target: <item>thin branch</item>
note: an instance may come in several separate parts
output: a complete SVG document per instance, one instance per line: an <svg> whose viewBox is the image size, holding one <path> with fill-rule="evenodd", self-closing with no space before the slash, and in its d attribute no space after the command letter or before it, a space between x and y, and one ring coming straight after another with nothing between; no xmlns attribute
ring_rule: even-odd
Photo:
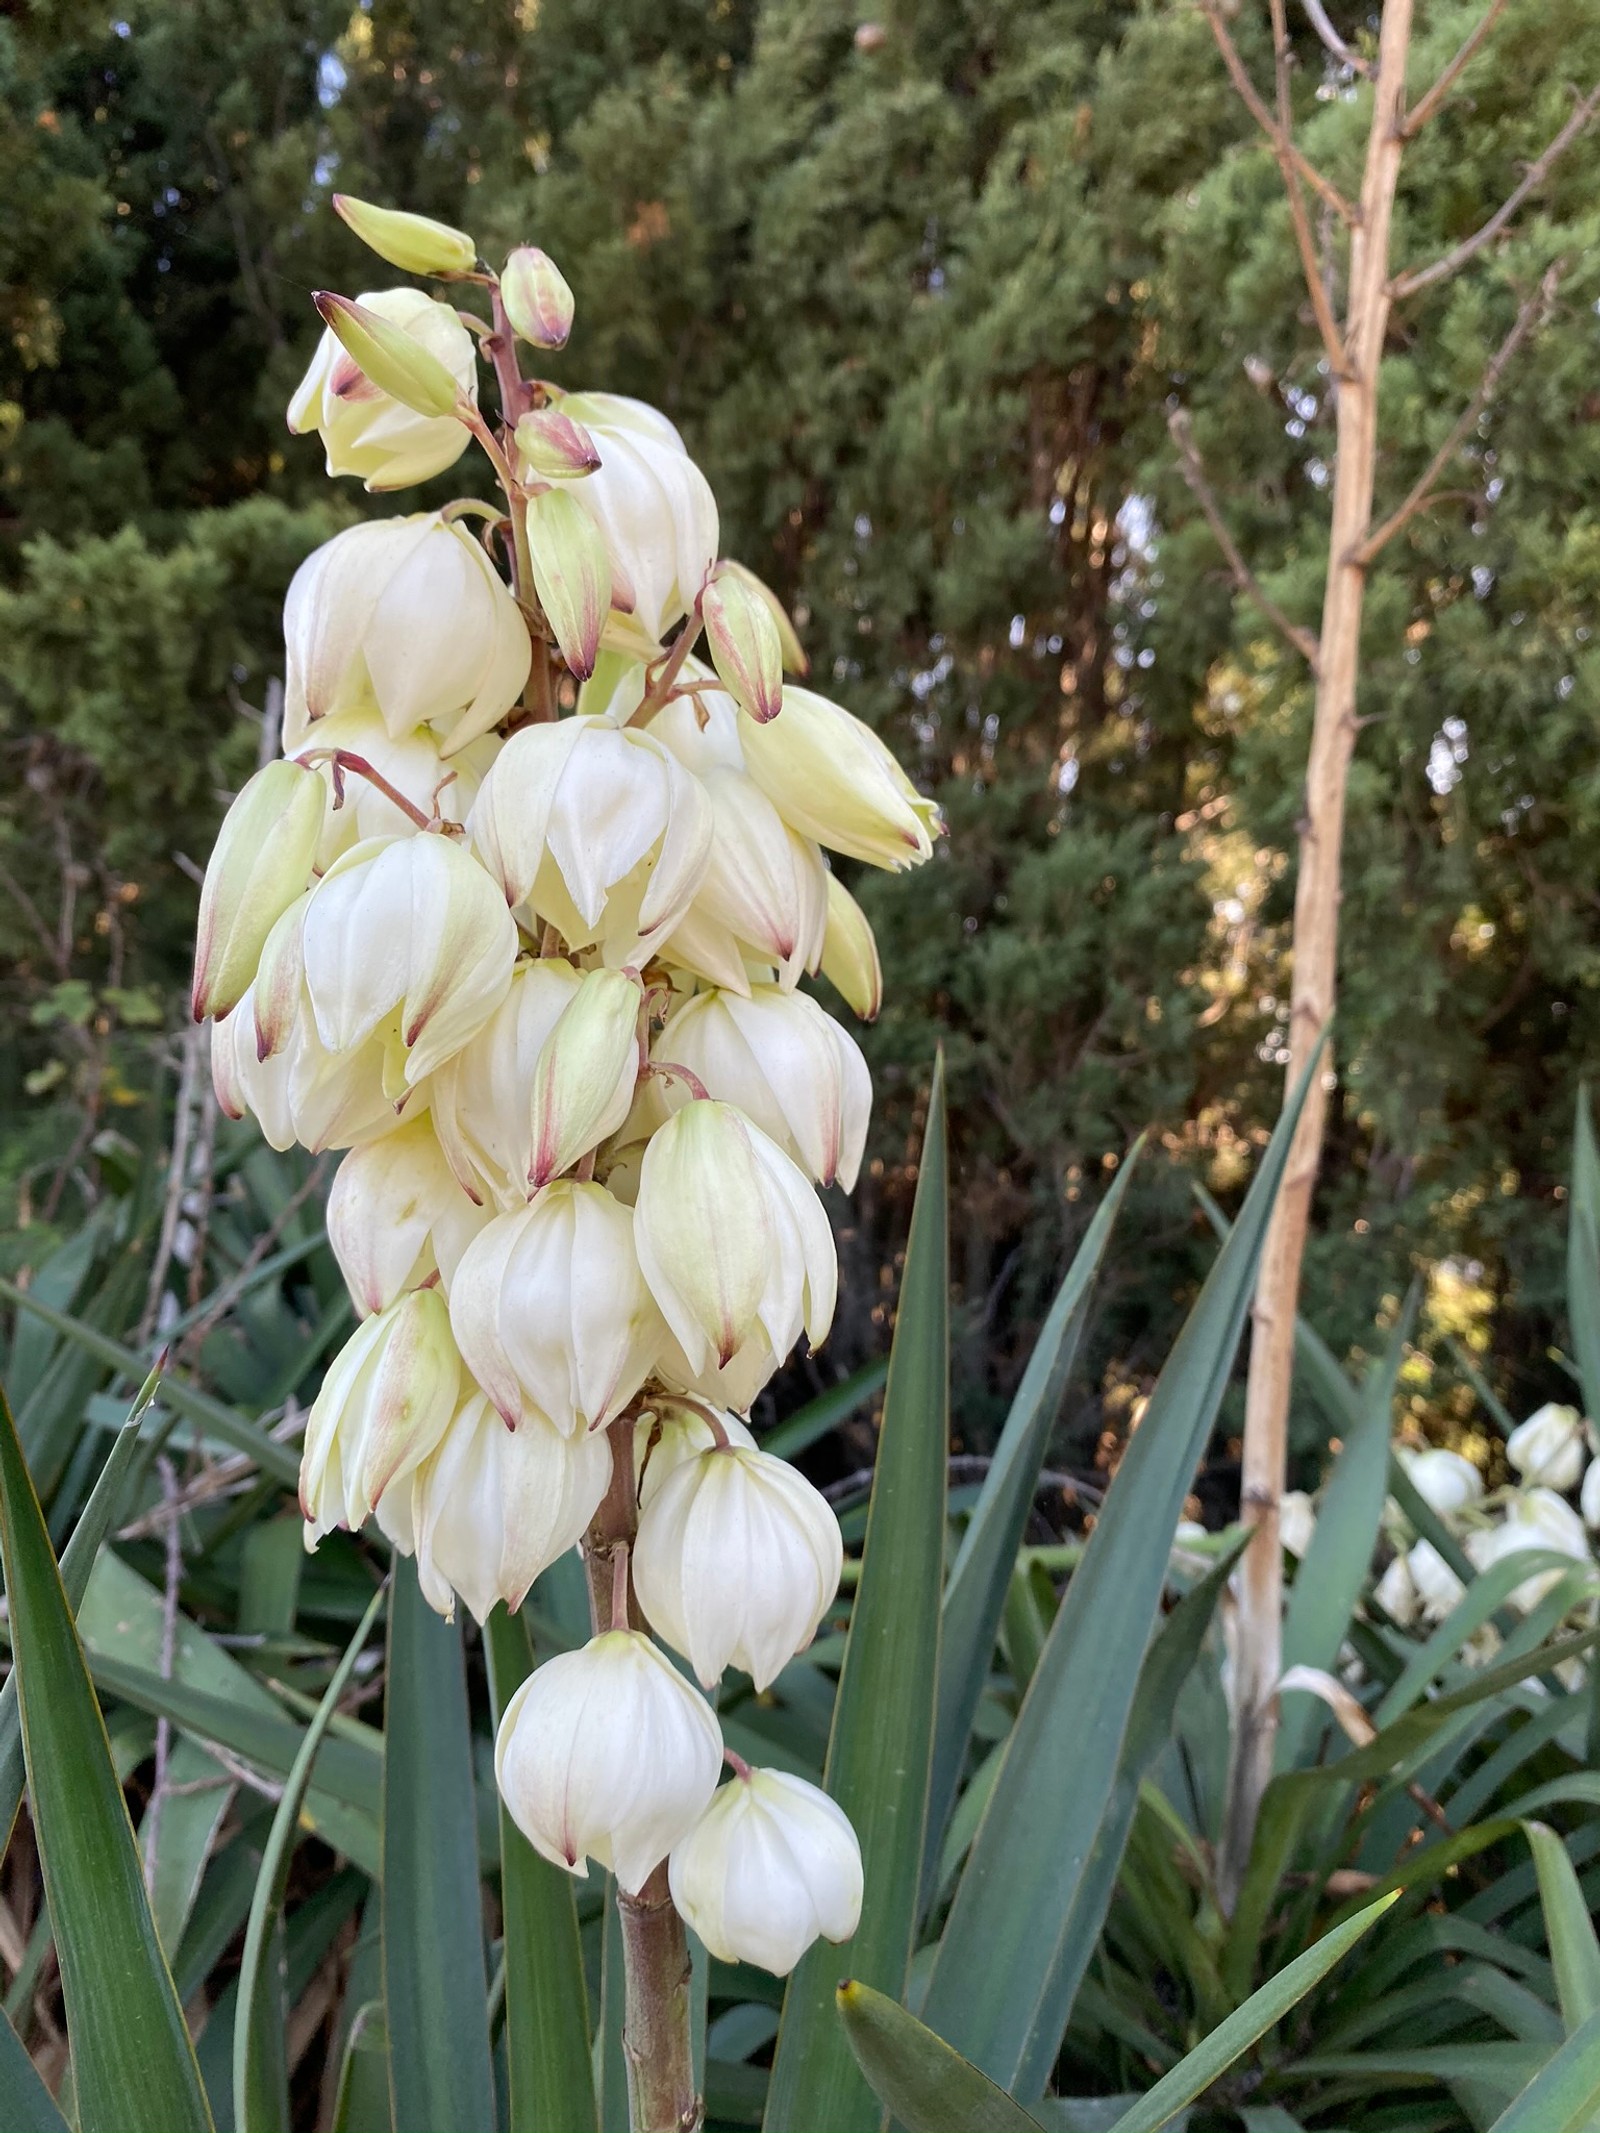
<svg viewBox="0 0 1600 2133"><path fill-rule="evenodd" d="M1305 658L1314 675L1318 670L1319 646L1314 633L1293 622L1265 591L1245 561L1222 516L1194 441L1188 413L1180 408L1169 413L1168 426L1181 460L1183 473L1221 549L1238 589L1253 601L1289 644Z"/></svg>
<svg viewBox="0 0 1600 2133"><path fill-rule="evenodd" d="M1351 220L1350 206L1296 151L1285 127L1273 118L1252 84L1219 13L1216 0L1200 1L1237 91L1268 136L1280 168L1302 270L1324 350L1334 375L1344 376L1347 366L1344 344L1317 262L1300 177L1308 173L1318 192L1347 222ZM1280 105L1285 101L1282 64L1278 69ZM1281 16L1281 6L1275 1L1274 18Z"/></svg>
<svg viewBox="0 0 1600 2133"><path fill-rule="evenodd" d="M180 1353L190 1356L197 1355L206 1337L218 1322L232 1307L257 1266L276 1245L291 1221L323 1182L327 1165L327 1156L319 1156L304 1180L255 1239L249 1251L234 1273L217 1291L202 1315L183 1336Z"/></svg>
<svg viewBox="0 0 1600 2133"><path fill-rule="evenodd" d="M1436 485L1476 423L1497 388L1504 371L1528 335L1547 316L1566 264L1559 259L1548 268L1536 292L1524 302L1510 331L1487 366L1477 391L1403 502L1357 549L1353 560L1365 568L1408 523L1435 498Z"/></svg>
<svg viewBox="0 0 1600 2133"><path fill-rule="evenodd" d="M1503 205L1480 229L1449 252L1427 266L1392 280L1389 294L1398 301L1450 277L1497 236L1528 197L1538 188L1565 149L1585 130L1600 105L1600 82L1582 100Z"/></svg>
<svg viewBox="0 0 1600 2133"><path fill-rule="evenodd" d="M1491 0L1486 12L1429 89L1401 122L1400 133L1407 139L1414 138L1435 114L1496 23L1506 4L1506 0Z"/></svg>
<svg viewBox="0 0 1600 2133"><path fill-rule="evenodd" d="M1240 55L1222 19L1218 0L1199 0L1210 26L1228 71L1243 102L1271 142L1281 166L1294 169L1321 196L1348 225L1356 220L1355 210L1328 178L1295 146L1286 129L1273 116L1251 80Z"/></svg>
<svg viewBox="0 0 1600 2133"><path fill-rule="evenodd" d="M1342 64L1365 76L1370 76L1372 71L1370 64L1340 37L1326 13L1321 0L1303 0L1304 11L1318 37L1330 54Z"/></svg>

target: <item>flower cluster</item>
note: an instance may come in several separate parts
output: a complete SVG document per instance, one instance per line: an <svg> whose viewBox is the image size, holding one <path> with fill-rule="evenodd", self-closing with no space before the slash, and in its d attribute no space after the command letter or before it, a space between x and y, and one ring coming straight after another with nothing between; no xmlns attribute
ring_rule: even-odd
<svg viewBox="0 0 1600 2133"><path fill-rule="evenodd" d="M757 1445L743 1416L802 1336L820 1343L834 1314L837 1262L817 1186L854 1184L872 1092L860 1048L800 983L821 973L860 1016L876 1014L882 982L872 932L827 855L897 870L927 859L942 825L870 728L792 679L805 665L786 613L753 573L721 558L714 497L669 421L640 403L523 378L518 351L562 346L574 308L560 271L532 246L490 274L468 236L426 219L340 199L345 221L389 262L487 296L489 320L412 287L316 300L328 329L289 411L292 430L320 432L330 469L387 491L442 473L476 440L501 482L503 509L471 501L349 528L305 561L287 595L284 753L244 787L225 821L202 891L193 1010L215 1020L214 1080L228 1114L253 1113L272 1145L347 1149L329 1200L328 1233L362 1322L329 1370L307 1424L300 1487L308 1543L374 1516L439 1610L517 1607L539 1573L578 1542L588 1554L599 1635L538 1667L502 1715L495 1767L510 1812L539 1852L581 1874L592 1858L633 1893L669 1859L671 1896L716 1955L787 1971L815 1936L848 1937L860 1910L860 1855L846 1818L815 1786L726 1757L713 1708L653 1639L678 1653L706 1691L732 1666L763 1690L814 1636L842 1575L838 1522L808 1481ZM479 408L480 358L494 368L499 419Z"/></svg>
<svg viewBox="0 0 1600 2133"><path fill-rule="evenodd" d="M1487 1495L1479 1468L1458 1452L1433 1446L1418 1452L1402 1445L1396 1449L1418 1493L1460 1541L1478 1571L1535 1549L1587 1566L1593 1562L1589 1532L1600 1529L1600 1457L1596 1457L1593 1426L1574 1407L1548 1404L1511 1431L1506 1442L1507 1457L1518 1478L1516 1485ZM1464 1596L1463 1584L1430 1541L1414 1536L1392 1502L1387 1521L1395 1553L1376 1589L1376 1598L1390 1618L1401 1625L1441 1622ZM1564 1576L1559 1567L1546 1567L1532 1573L1510 1592L1510 1604L1524 1614L1539 1604ZM1487 1652L1495 1642L1493 1630L1480 1633L1478 1648ZM1568 1499L1578 1491L1578 1509Z"/></svg>

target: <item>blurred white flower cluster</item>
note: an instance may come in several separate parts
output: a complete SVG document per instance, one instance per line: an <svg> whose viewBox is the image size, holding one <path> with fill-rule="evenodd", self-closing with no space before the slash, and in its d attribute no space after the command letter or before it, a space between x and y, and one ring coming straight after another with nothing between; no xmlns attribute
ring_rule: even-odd
<svg viewBox="0 0 1600 2133"><path fill-rule="evenodd" d="M799 1341L828 1334L838 1271L817 1186L855 1182L872 1093L860 1048L800 983L821 972L860 1016L876 1014L882 981L870 928L826 854L897 870L927 859L942 825L881 742L848 711L784 679L804 666L788 617L752 573L720 558L716 503L670 422L637 402L524 379L518 349L560 347L572 322L572 294L546 255L525 246L494 277L464 232L345 199L344 218L386 260L488 295L488 322L413 288L317 299L328 329L290 409L291 429L320 431L329 469L389 490L442 473L477 439L504 497L351 527L305 561L288 593L285 752L241 791L224 823L202 894L193 1009L214 1019L214 1079L228 1114L253 1113L274 1147L348 1148L329 1201L329 1233L362 1322L329 1370L307 1425L300 1489L308 1543L374 1516L439 1610L516 1608L541 1570L582 1541L602 1600L592 1643L544 1661L503 1713L495 1767L511 1814L541 1853L580 1873L593 1858L634 1893L670 1854L672 1898L717 1956L787 1971L812 1939L854 1931L862 1884L856 1838L832 1801L798 1779L725 1760L714 1710L651 1638L654 1632L709 1690L732 1665L763 1689L812 1638L838 1587L843 1553L834 1513L801 1474L759 1448L741 1416ZM480 358L498 381L498 420L479 408Z"/></svg>
<svg viewBox="0 0 1600 2133"><path fill-rule="evenodd" d="M1529 1575L1508 1587L1507 1604L1527 1614L1556 1589L1574 1564L1595 1568L1590 1534L1600 1528L1600 1466L1593 1427L1575 1407L1547 1404L1509 1433L1506 1455L1518 1478L1513 1486L1488 1494L1477 1466L1457 1452L1437 1447L1416 1451L1401 1444L1395 1449L1415 1489L1459 1543L1479 1573L1536 1550L1542 1559L1529 1565ZM1464 1584L1431 1541L1415 1535L1398 1506L1391 1499L1386 1524L1396 1551L1374 1593L1388 1617L1401 1626L1442 1623L1464 1596ZM1492 1628L1479 1632L1473 1650L1483 1654L1497 1643Z"/></svg>

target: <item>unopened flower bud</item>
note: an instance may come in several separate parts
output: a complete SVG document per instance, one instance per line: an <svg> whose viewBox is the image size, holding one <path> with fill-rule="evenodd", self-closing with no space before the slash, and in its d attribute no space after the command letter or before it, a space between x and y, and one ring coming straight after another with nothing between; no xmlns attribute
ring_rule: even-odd
<svg viewBox="0 0 1600 2133"><path fill-rule="evenodd" d="M329 1240L358 1312L364 1316L383 1310L403 1294L440 1275L446 1295L459 1259L489 1217L461 1188L445 1158L430 1118L425 1114L345 1156L328 1197L326 1220Z"/></svg>
<svg viewBox="0 0 1600 2133"><path fill-rule="evenodd" d="M330 1366L307 1421L300 1477L300 1502L311 1546L336 1525L359 1529L387 1489L415 1469L439 1443L457 1407L461 1369L444 1300L435 1290L413 1291L359 1326Z"/></svg>
<svg viewBox="0 0 1600 2133"><path fill-rule="evenodd" d="M456 841L437 833L358 845L333 865L306 902L302 941L305 986L321 1042L332 1053L348 1052L391 1027L397 1051L389 1092L396 1098L444 1062L479 1029L506 995L517 950L517 929L491 878Z"/></svg>
<svg viewBox="0 0 1600 2133"><path fill-rule="evenodd" d="M838 1269L829 1225L815 1194L789 1157L733 1107L713 1100L695 1100L668 1120L653 1137L645 1153L634 1217L639 1265L692 1371L725 1365L746 1346L767 1349L782 1360L804 1327L814 1347L825 1336L833 1316Z"/></svg>
<svg viewBox="0 0 1600 2133"><path fill-rule="evenodd" d="M229 1014L252 981L269 933L280 917L306 891L322 830L326 793L321 781L299 764L279 760L265 766L248 781L229 808L207 867L201 895L192 1006L195 1020Z"/></svg>
<svg viewBox="0 0 1600 2133"><path fill-rule="evenodd" d="M643 403L615 394L587 393L561 396L555 403L592 435L602 463L591 476L573 485L570 493L601 531L617 577L629 586L635 620L649 639L658 642L671 623L691 610L715 562L719 540L716 504L703 474L688 456L679 433L665 417Z"/></svg>
<svg viewBox="0 0 1600 2133"><path fill-rule="evenodd" d="M777 1976L787 1976L807 1948L820 1937L836 1943L850 1939L859 1924L863 1892L863 1871L858 1838L844 1813L828 1795L799 1777L773 1769L753 1768L739 1772L718 1793L696 1825L673 1849L668 1871L674 1905L717 1961L749 1962Z"/></svg>
<svg viewBox="0 0 1600 2133"><path fill-rule="evenodd" d="M527 535L535 589L566 664L582 679L593 672L611 596L611 574L605 544L594 524L565 489L549 488L530 496L527 509Z"/></svg>
<svg viewBox="0 0 1600 2133"><path fill-rule="evenodd" d="M524 728L509 739L480 790L472 815L473 848L501 885L508 905L529 901L575 951L601 945L607 965L639 967L682 915L705 874L712 841L712 812L702 786L647 732L619 729L602 717L574 717Z"/></svg>
<svg viewBox="0 0 1600 2133"><path fill-rule="evenodd" d="M521 246L511 253L500 279L500 292L505 311L516 333L535 347L552 351L564 347L570 334L575 308L572 291L555 263L537 246Z"/></svg>
<svg viewBox="0 0 1600 2133"><path fill-rule="evenodd" d="M1510 1433L1506 1446L1507 1457L1528 1487L1565 1492L1577 1484L1584 1470L1587 1449L1582 1417L1576 1407L1547 1403Z"/></svg>
<svg viewBox="0 0 1600 2133"><path fill-rule="evenodd" d="M583 1536L611 1482L610 1441L601 1433L566 1438L538 1418L525 1418L515 1431L508 1429L484 1394L474 1389L468 1394L436 1449L403 1486L389 1490L378 1510L379 1525L403 1552L415 1554L420 1586L430 1605L449 1619L458 1593L481 1625L498 1600L514 1613L538 1576Z"/></svg>
<svg viewBox="0 0 1600 2133"><path fill-rule="evenodd" d="M584 1649L551 1657L518 1689L505 1710L495 1741L496 1784L514 1821L540 1855L584 1878L589 1858L613 1872L624 1892L636 1895L651 1872L697 1823L714 1794L722 1754L720 1729L710 1707L645 1635L624 1629L596 1636Z"/></svg>
<svg viewBox="0 0 1600 2133"><path fill-rule="evenodd" d="M288 410L289 429L296 435L317 429L323 437L329 474L359 475L369 490L390 490L424 480L454 464L470 442L470 432L454 413L457 400L476 404L476 350L470 333L452 308L411 287L362 294L353 308L365 318L373 315L394 329L446 374L453 395L446 412L420 415L405 399L379 387L331 329L326 331ZM433 405L443 401L443 389L431 370ZM363 344L370 354L375 346L369 331ZM398 367L409 379L411 374L402 355ZM349 330L348 313L340 321Z"/></svg>
<svg viewBox="0 0 1600 2133"><path fill-rule="evenodd" d="M918 793L889 750L869 727L839 706L805 689L786 689L782 715L764 725L746 720L741 736L748 770L792 827L830 849L897 872L926 860L943 825L939 807Z"/></svg>
<svg viewBox="0 0 1600 2133"><path fill-rule="evenodd" d="M826 927L819 968L859 1017L870 1022L876 1019L882 1004L882 972L875 939L870 925L857 902L832 871L827 879L827 910Z"/></svg>
<svg viewBox="0 0 1600 2133"><path fill-rule="evenodd" d="M756 1449L728 1444L684 1460L655 1489L641 1517L633 1557L634 1584L643 1611L657 1634L689 1660L703 1686L712 1687L731 1663L748 1674L759 1692L811 1641L837 1590L842 1568L842 1544L837 1517L820 1493L789 1463Z"/></svg>
<svg viewBox="0 0 1600 2133"><path fill-rule="evenodd" d="M693 996L672 1014L656 1042L657 1055L690 1069L711 1095L735 1105L820 1184L853 1189L863 1152L871 1102L871 1074L856 1042L813 1000L804 994L758 983L747 995L714 989Z"/></svg>
<svg viewBox="0 0 1600 2133"><path fill-rule="evenodd" d="M1441 1517L1453 1516L1481 1498L1484 1492L1482 1476L1472 1462L1457 1452L1441 1447L1430 1447L1418 1453L1400 1452L1411 1482L1428 1506Z"/></svg>
<svg viewBox="0 0 1600 2133"><path fill-rule="evenodd" d="M518 962L506 998L479 1032L436 1072L429 1085L430 1113L442 1148L459 1183L475 1198L505 1210L521 1209L529 1198L528 1177L533 1164L531 1090L535 1065L543 1045L583 983L583 973L564 957Z"/></svg>
<svg viewBox="0 0 1600 2133"><path fill-rule="evenodd" d="M398 739L429 722L439 725L447 757L456 754L497 725L519 698L531 665L531 639L516 602L471 532L433 513L351 526L312 553L294 575L285 603L285 733L291 747L298 744L308 723L375 702L390 737Z"/></svg>
<svg viewBox="0 0 1600 2133"><path fill-rule="evenodd" d="M802 679L809 673L810 663L799 640L789 613L775 593L748 567L730 559L725 559L718 564L718 579L737 578L764 603L778 632L783 670Z"/></svg>
<svg viewBox="0 0 1600 2133"><path fill-rule="evenodd" d="M767 603L740 577L721 566L701 594L701 613L711 657L718 675L740 709L755 721L764 722L778 716L783 704L782 647L777 627Z"/></svg>
<svg viewBox="0 0 1600 2133"><path fill-rule="evenodd" d="M568 1435L605 1426L625 1407L649 1374L666 1331L640 1271L630 1214L600 1185L563 1178L545 1187L524 1210L496 1217L474 1240L457 1267L450 1298L452 1324L468 1368L510 1427L531 1413Z"/></svg>
<svg viewBox="0 0 1600 2133"><path fill-rule="evenodd" d="M453 416L462 395L456 380L444 363L399 326L353 300L330 292L318 292L313 299L321 316L365 379L374 387L420 416L437 419Z"/></svg>
<svg viewBox="0 0 1600 2133"><path fill-rule="evenodd" d="M471 273L476 261L476 244L468 234L449 225L412 212L383 208L348 194L333 194L331 205L356 235L376 254L403 271L421 275L445 275Z"/></svg>
<svg viewBox="0 0 1600 2133"><path fill-rule="evenodd" d="M535 1061L531 1095L531 1159L527 1182L535 1190L559 1175L620 1127L631 1109L639 1072L639 1015L643 994L638 978L632 973L604 969L587 972Z"/></svg>
<svg viewBox="0 0 1600 2133"><path fill-rule="evenodd" d="M515 432L517 452L529 474L547 481L571 480L591 474L601 463L599 451L589 431L558 408L548 407L531 412L520 419Z"/></svg>

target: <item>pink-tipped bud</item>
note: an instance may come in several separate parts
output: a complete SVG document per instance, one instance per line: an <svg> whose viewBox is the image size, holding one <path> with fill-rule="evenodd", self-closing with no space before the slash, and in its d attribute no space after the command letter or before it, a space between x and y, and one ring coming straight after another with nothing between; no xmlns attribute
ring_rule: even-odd
<svg viewBox="0 0 1600 2133"><path fill-rule="evenodd" d="M537 246L521 246L511 254L501 278L500 291L506 314L517 334L537 348L551 350L563 348L572 328L575 307L572 291L555 263Z"/></svg>
<svg viewBox="0 0 1600 2133"><path fill-rule="evenodd" d="M532 476L551 481L575 479L593 473L601 464L600 454L590 431L555 407L546 407L524 416L516 426L516 446L524 467Z"/></svg>
<svg viewBox="0 0 1600 2133"><path fill-rule="evenodd" d="M741 710L761 724L776 717L783 705L782 644L768 604L743 579L720 566L701 595L701 612L714 667Z"/></svg>
<svg viewBox="0 0 1600 2133"><path fill-rule="evenodd" d="M622 1125L632 1105L639 1067L638 1022L643 989L633 972L602 969L587 972L538 1054L532 1077L529 1187L537 1191L574 1164Z"/></svg>
<svg viewBox="0 0 1600 2133"><path fill-rule="evenodd" d="M527 531L534 581L538 597L568 667L582 680L593 673L610 600L611 572L603 539L592 521L567 491L553 488L535 494L528 503Z"/></svg>
<svg viewBox="0 0 1600 2133"><path fill-rule="evenodd" d="M788 611L770 587L744 564L725 558L717 566L718 579L735 578L765 604L778 631L784 671L803 680L810 672L810 662L801 644Z"/></svg>
<svg viewBox="0 0 1600 2133"><path fill-rule="evenodd" d="M418 415L436 419L453 415L464 396L449 368L410 334L377 312L337 293L319 292L313 297L318 311L360 373L374 386Z"/></svg>
<svg viewBox="0 0 1600 2133"><path fill-rule="evenodd" d="M195 1020L229 1014L255 977L267 939L280 917L304 892L310 879L324 816L326 789L314 772L293 761L270 762L247 782L229 809L207 868L201 896L192 1005Z"/></svg>

